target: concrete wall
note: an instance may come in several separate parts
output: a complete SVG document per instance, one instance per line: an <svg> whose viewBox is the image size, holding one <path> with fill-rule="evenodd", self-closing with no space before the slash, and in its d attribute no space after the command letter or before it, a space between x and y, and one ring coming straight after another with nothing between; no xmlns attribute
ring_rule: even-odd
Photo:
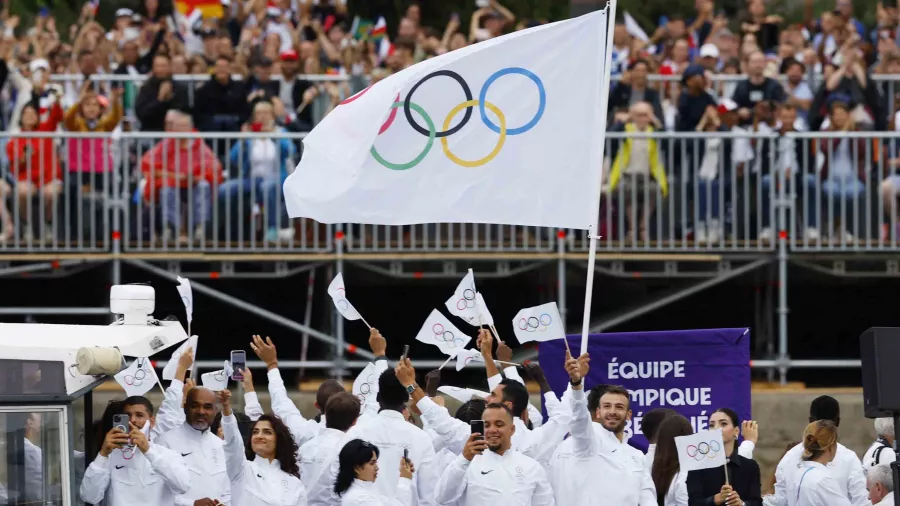
<svg viewBox="0 0 900 506"><path fill-rule="evenodd" d="M863 418L862 389L818 390L754 390L752 408L760 427L760 440L754 457L760 465L764 487L789 443L799 441L808 422L809 404L818 395L831 395L839 400L842 411L842 421L840 429L840 442L861 456L875 438L872 420ZM290 395L305 416L314 416L316 412L314 405L314 392L294 392ZM121 391L106 390L96 392L94 399L94 417L100 417L109 400L125 397ZM269 399L265 389L260 389L259 396L264 409L269 410ZM161 399L160 391L156 388L150 398L157 407ZM446 405L453 414L459 404L450 398ZM243 408L241 395L235 395L234 401L239 410ZM539 396L533 394L532 401L539 406Z"/></svg>

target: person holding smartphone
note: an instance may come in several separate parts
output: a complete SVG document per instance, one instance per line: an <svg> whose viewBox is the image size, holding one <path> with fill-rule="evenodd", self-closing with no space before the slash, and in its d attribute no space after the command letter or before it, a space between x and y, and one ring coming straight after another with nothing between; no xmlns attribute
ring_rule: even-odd
<svg viewBox="0 0 900 506"><path fill-rule="evenodd" d="M401 459L400 464L397 492L395 496L387 496L380 492L375 485L379 470L378 460L380 455L378 447L361 439L352 439L341 449L339 456L339 471L334 484L334 492L341 497L341 506L409 506L413 505L412 479L415 470L408 459Z"/></svg>
<svg viewBox="0 0 900 506"><path fill-rule="evenodd" d="M85 503L98 504L102 503L108 506L126 506L136 504L173 504L176 495L187 492L191 482L190 472L181 454L158 443L155 435L156 419L153 415L153 405L146 397L134 396L126 399L122 404L123 414L114 416L114 426L106 435L98 455L86 470L80 488L80 497Z"/></svg>
<svg viewBox="0 0 900 506"><path fill-rule="evenodd" d="M307 492L299 476L299 468L296 455L298 447L285 424L278 417L271 415L262 415L250 428L250 449L245 449L243 438L238 428L238 423L231 406L231 393L228 389L216 392L222 407L222 425L224 432L224 443L226 467L232 486L232 497L235 505L246 506L307 506Z"/></svg>
<svg viewBox="0 0 900 506"><path fill-rule="evenodd" d="M554 506L556 502L543 466L533 459L512 449L512 436L516 429L512 412L506 404L492 403L487 405L482 415L483 433L474 432L470 435L463 451L444 471L437 483L435 497L438 504L456 503L460 506L495 506L500 504L511 506ZM482 424L475 424L476 429L481 430Z"/></svg>

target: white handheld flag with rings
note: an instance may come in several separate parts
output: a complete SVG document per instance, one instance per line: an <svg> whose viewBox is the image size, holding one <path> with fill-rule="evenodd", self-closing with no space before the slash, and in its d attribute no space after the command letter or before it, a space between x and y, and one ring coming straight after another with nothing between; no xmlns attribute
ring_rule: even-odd
<svg viewBox="0 0 900 506"><path fill-rule="evenodd" d="M726 466L726 458L721 429L700 431L692 435L675 437L675 442L678 454L680 469L684 472Z"/></svg>
<svg viewBox="0 0 900 506"><path fill-rule="evenodd" d="M304 138L304 156L284 185L285 204L291 217L308 217L324 223L348 222L393 225L442 222L489 223L588 229L600 190L599 177L606 122L600 113L604 94L603 69L607 60L607 11L597 11L583 16L524 30L462 48L422 62L390 76L342 102Z"/></svg>
<svg viewBox="0 0 900 506"><path fill-rule="evenodd" d="M331 297L338 311L348 320L360 320L361 316L347 298L343 280L342 273L338 273L328 287L327 292Z"/></svg>
<svg viewBox="0 0 900 506"><path fill-rule="evenodd" d="M475 326L479 326L479 313L477 305L477 292L475 288L474 272L470 268L467 273L457 287L454 293L444 304L450 313L462 319L471 325Z"/></svg>
<svg viewBox="0 0 900 506"><path fill-rule="evenodd" d="M515 335L520 344L531 341L541 342L565 338L565 328L555 301L538 306L522 309L513 320L513 327Z"/></svg>
<svg viewBox="0 0 900 506"><path fill-rule="evenodd" d="M418 341L436 346L445 354L451 356L455 355L465 348L471 339L471 337L465 334L453 325L447 317L435 309L431 313L416 337Z"/></svg>
<svg viewBox="0 0 900 506"><path fill-rule="evenodd" d="M136 396L141 396L152 390L159 381L156 373L149 359L145 358L136 358L127 368L121 371L114 376L115 379L125 391L127 397Z"/></svg>

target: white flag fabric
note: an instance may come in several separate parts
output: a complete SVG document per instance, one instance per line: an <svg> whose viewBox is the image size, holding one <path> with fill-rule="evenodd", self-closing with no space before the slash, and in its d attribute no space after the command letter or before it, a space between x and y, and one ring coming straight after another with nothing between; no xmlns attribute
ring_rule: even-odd
<svg viewBox="0 0 900 506"><path fill-rule="evenodd" d="M606 46L607 30L613 27L605 10L580 17L518 31L431 58L392 75L342 102L304 138L304 156L284 185L285 204L291 218L305 217L326 223L348 222L393 225L442 222L489 223L588 229L599 198L605 119L597 114L609 89L603 71L610 54Z"/></svg>
<svg viewBox="0 0 900 506"><path fill-rule="evenodd" d="M193 302L192 292L190 280L179 276L177 278L178 283L177 288L178 292L185 307L188 325L192 322Z"/></svg>
<svg viewBox="0 0 900 506"><path fill-rule="evenodd" d="M461 371L464 367L473 362L477 362L484 363L484 359L479 350L471 350L465 349L459 351L456 356L456 370Z"/></svg>
<svg viewBox="0 0 900 506"><path fill-rule="evenodd" d="M178 361L181 356L188 348L192 348L192 354L195 362L198 343L198 336L194 335L185 341L173 352L169 361L167 362L162 371L162 376L164 380L170 381L174 379L178 364Z"/></svg>
<svg viewBox="0 0 900 506"><path fill-rule="evenodd" d="M675 442L681 471L684 472L726 466L726 458L721 429L700 431L692 435L675 437Z"/></svg>
<svg viewBox="0 0 900 506"><path fill-rule="evenodd" d="M419 332L416 337L418 341L436 346L445 354L451 356L455 355L465 348L472 338L465 334L453 325L447 317L435 309L431 313Z"/></svg>
<svg viewBox="0 0 900 506"><path fill-rule="evenodd" d="M360 401L363 406L365 405L368 397L377 394L378 388L378 375L374 363L369 363L355 380L352 388L352 392Z"/></svg>
<svg viewBox="0 0 900 506"><path fill-rule="evenodd" d="M478 316L478 321L479 325L494 325L494 320L490 312L487 307L485 302L480 292L476 292L476 309Z"/></svg>
<svg viewBox="0 0 900 506"><path fill-rule="evenodd" d="M149 359L145 358L137 358L126 368L115 375L114 378L124 389L127 397L136 396L142 396L154 388L159 381L156 373Z"/></svg>
<svg viewBox="0 0 900 506"><path fill-rule="evenodd" d="M453 398L462 403L468 402L470 400L474 397L483 399L491 394L473 389L449 386L439 386L438 391Z"/></svg>
<svg viewBox="0 0 900 506"><path fill-rule="evenodd" d="M444 303L450 313L462 319L471 325L475 326L479 326L479 313L477 305L477 292L475 286L474 272L470 268L467 273L457 287L453 295Z"/></svg>
<svg viewBox="0 0 900 506"><path fill-rule="evenodd" d="M201 383L203 387L213 391L220 391L228 388L229 376L225 369L215 371L201 374Z"/></svg>
<svg viewBox="0 0 900 506"><path fill-rule="evenodd" d="M330 284L327 291L339 312L348 320L360 320L361 316L349 301L346 296L346 292L342 276L342 273L338 273Z"/></svg>
<svg viewBox="0 0 900 506"><path fill-rule="evenodd" d="M531 341L543 342L552 340L565 338L565 327L555 301L538 306L520 310L513 320L513 327L515 335L520 344Z"/></svg>
<svg viewBox="0 0 900 506"><path fill-rule="evenodd" d="M626 11L624 14L624 21L627 32L634 37L644 42L649 41L649 37L646 33L632 16Z"/></svg>
<svg viewBox="0 0 900 506"><path fill-rule="evenodd" d="M223 369L227 377L233 379L233 375L234 371L233 367L230 361L229 360L225 360L223 365Z"/></svg>

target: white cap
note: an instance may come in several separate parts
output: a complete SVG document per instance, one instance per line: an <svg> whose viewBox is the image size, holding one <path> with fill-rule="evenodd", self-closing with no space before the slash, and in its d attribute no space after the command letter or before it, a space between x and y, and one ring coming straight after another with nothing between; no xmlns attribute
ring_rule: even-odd
<svg viewBox="0 0 900 506"><path fill-rule="evenodd" d="M720 100L718 108L719 113L731 112L737 110L738 106L736 102L729 98L724 98Z"/></svg>
<svg viewBox="0 0 900 506"><path fill-rule="evenodd" d="M49 62L45 59L34 59L29 64L29 68L32 73L36 72L37 70L42 69L46 71L50 70Z"/></svg>
<svg viewBox="0 0 900 506"><path fill-rule="evenodd" d="M131 9L125 8L121 8L116 10L115 15L116 18L121 17L131 17L135 14L134 13Z"/></svg>
<svg viewBox="0 0 900 506"><path fill-rule="evenodd" d="M717 59L719 58L719 49L715 45L710 43L706 43L701 47L700 52L700 57L702 58L709 57Z"/></svg>

